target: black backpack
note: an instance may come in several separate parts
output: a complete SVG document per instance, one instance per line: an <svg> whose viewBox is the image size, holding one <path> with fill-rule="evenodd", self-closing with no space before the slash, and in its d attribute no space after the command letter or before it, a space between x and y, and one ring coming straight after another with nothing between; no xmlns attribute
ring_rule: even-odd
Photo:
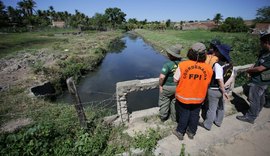
<svg viewBox="0 0 270 156"><path fill-rule="evenodd" d="M223 75L224 85L226 83L231 76L233 72L233 65L230 63L223 66Z"/></svg>
<svg viewBox="0 0 270 156"><path fill-rule="evenodd" d="M230 64L225 64L221 62L216 62L215 62L212 67L212 68L214 67L216 63L220 64L223 68L223 76L224 84L226 83L231 76L233 72L233 65L229 63ZM215 78L215 73L214 71L210 85L210 87L219 87L217 80Z"/></svg>

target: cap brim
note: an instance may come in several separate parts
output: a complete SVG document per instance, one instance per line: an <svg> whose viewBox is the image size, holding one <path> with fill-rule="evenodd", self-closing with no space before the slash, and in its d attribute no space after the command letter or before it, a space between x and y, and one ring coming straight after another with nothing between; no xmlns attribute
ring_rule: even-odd
<svg viewBox="0 0 270 156"><path fill-rule="evenodd" d="M270 37L270 33L267 33L263 35L259 38L261 39L268 38Z"/></svg>
<svg viewBox="0 0 270 156"><path fill-rule="evenodd" d="M222 48L218 45L216 46L218 50L222 55L223 56L224 56L227 61L230 62L231 59L228 53L227 55Z"/></svg>
<svg viewBox="0 0 270 156"><path fill-rule="evenodd" d="M181 58L181 55L176 54L172 52L168 49L166 50L167 52L168 53L173 56L177 58Z"/></svg>

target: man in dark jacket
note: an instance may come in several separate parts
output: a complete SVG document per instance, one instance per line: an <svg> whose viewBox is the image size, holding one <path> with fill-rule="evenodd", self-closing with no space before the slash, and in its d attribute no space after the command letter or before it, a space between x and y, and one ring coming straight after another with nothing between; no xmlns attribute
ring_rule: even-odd
<svg viewBox="0 0 270 156"><path fill-rule="evenodd" d="M258 116L265 103L265 93L267 88L270 83L270 33L266 33L260 37L260 40L263 53L260 55L254 66L246 71L251 77L249 85L250 87L249 92L248 99L250 103L250 107L247 113L243 116L237 116L236 118L239 120L253 124L255 120Z"/></svg>

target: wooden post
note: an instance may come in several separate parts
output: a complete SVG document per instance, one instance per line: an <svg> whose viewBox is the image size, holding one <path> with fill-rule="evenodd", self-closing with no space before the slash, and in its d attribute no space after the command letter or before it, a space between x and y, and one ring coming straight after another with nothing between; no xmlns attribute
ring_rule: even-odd
<svg viewBox="0 0 270 156"><path fill-rule="evenodd" d="M77 112L77 116L78 115L81 127L84 127L82 128L87 129L87 125L86 118L83 107L81 103L80 97L79 96L74 82L72 77L71 77L66 80L66 81L68 88L69 92L74 98L76 102L75 104L75 108Z"/></svg>

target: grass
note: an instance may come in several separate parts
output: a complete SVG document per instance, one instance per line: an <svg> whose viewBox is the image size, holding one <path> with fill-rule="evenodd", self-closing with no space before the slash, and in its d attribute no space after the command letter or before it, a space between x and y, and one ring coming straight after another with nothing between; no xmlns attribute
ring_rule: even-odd
<svg viewBox="0 0 270 156"><path fill-rule="evenodd" d="M153 31L142 29L138 29L134 31L142 36L145 40L151 43L159 49L164 49L172 45L177 44L182 44L184 47L183 53L180 54L184 57L185 57L188 50L191 46L193 44L197 42L209 43L211 40L215 38L220 39L222 43L227 43L225 44L233 45L233 39L238 38L244 38L249 34L245 33L229 33L217 32L213 32L206 30L193 30L185 31L173 30L157 31ZM205 45L208 46L208 44Z"/></svg>
<svg viewBox="0 0 270 156"><path fill-rule="evenodd" d="M67 155L63 153L76 153L80 155L89 155L90 153L96 155L102 153L108 147L108 155L112 152L120 152L126 150L127 148L122 149L121 147L115 151L115 146L112 147L111 151L107 144L108 139L113 132L112 127L102 124L102 116L111 115L110 111L106 110L89 107L85 108L85 113L90 126L88 132L80 130L77 114L73 105L68 105L65 103L53 103L47 100L36 98L32 98L28 96L28 87L36 83L36 80L42 80L39 76L45 75L45 78L51 81L55 81L59 84L61 80L69 76L81 75L82 70L94 69L109 49L111 42L122 35L122 31L94 32L85 32L81 35L61 34L67 31L49 31L25 33L0 34L0 59L5 60L11 59L18 60L23 60L24 54L28 54L28 57L34 58L35 63L28 67L32 69L35 80L31 79L27 79L19 84L12 84L9 89L0 93L0 123L1 125L11 120L22 118L31 118L34 123L20 130L10 134L6 133L1 133L0 137L1 147L0 153L4 155L10 151L9 147L14 150L11 155L18 153L29 155L34 153L37 154ZM65 55L69 56L65 59L59 59ZM3 142L7 145L6 147Z"/></svg>
<svg viewBox="0 0 270 156"><path fill-rule="evenodd" d="M109 46L113 40L117 39L122 35L122 31L110 31L104 32L90 31L84 32L79 35L73 35L71 30L55 30L53 29L40 32L16 33L0 34L0 58L5 59L14 59L14 62L27 62L29 59L33 59L33 63L30 67L38 79L42 76L53 83L58 91L61 92L63 86L62 82L68 77L73 76L76 78L80 77L82 73L90 70L94 70L109 49ZM27 58L24 58L24 54L27 54Z"/></svg>
<svg viewBox="0 0 270 156"><path fill-rule="evenodd" d="M116 38L122 33L119 31L104 32L88 31L83 33L87 35L77 36L79 35L72 35L71 32L77 32L77 30L67 29L48 29L37 32L13 33L4 34L0 34L0 58L4 58L8 56L14 56L21 53L27 52L34 53L43 48L51 48L55 51L63 51L68 48L69 52L75 52L79 53L84 50L94 49L93 43L97 47L106 47L111 38Z"/></svg>
<svg viewBox="0 0 270 156"><path fill-rule="evenodd" d="M61 90L61 81L69 76L73 76L77 77L81 75L82 70L94 69L100 60L104 57L110 43L115 39L122 35L121 31L98 32L94 31L84 32L84 34L79 36L70 34L62 35L62 33L70 32L76 30L59 30L51 29L38 32L18 33L0 34L0 58L7 60L11 58L16 60L17 59L21 61L24 53L30 54L34 59L35 63L28 67L32 69L32 73L27 73L26 74L27 79L23 79L24 81L17 84L10 84L10 88L4 92L0 92L0 112L2 116L0 116L0 123L3 123L8 120L16 118L16 116L4 116L10 114L24 113L28 110L34 110L39 109L39 102L37 102L35 106L32 99L27 96L28 92L28 87L34 85L38 80L43 81L44 77L52 82L57 87ZM69 57L64 60L59 59L62 55L66 55ZM35 54L42 52L42 57L36 57ZM56 60L50 61L52 57ZM34 75L29 78L29 74ZM58 35L50 35L52 34L60 34ZM31 78L35 76L35 80ZM31 117L34 114L30 114ZM45 46L45 50L43 50Z"/></svg>
<svg viewBox="0 0 270 156"><path fill-rule="evenodd" d="M16 33L13 34L0 34L0 39L1 37L0 44L0 50L1 50L0 54L0 58L2 58L9 55L14 55L20 52L21 51L27 51L27 49L39 49L47 47L52 45L53 43L62 42L66 39L63 38L43 35L45 33Z"/></svg>

